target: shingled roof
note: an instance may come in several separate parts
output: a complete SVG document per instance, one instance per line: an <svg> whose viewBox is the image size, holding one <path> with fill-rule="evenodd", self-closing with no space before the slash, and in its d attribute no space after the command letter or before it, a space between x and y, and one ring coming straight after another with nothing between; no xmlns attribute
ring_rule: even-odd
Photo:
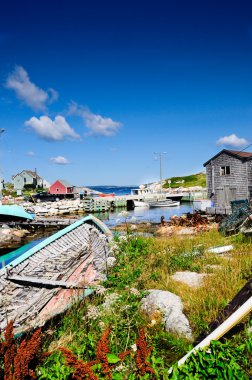
<svg viewBox="0 0 252 380"><path fill-rule="evenodd" d="M231 156L235 157L244 161L246 161L248 159L252 158L252 152L238 151L224 149L218 153L202 165L205 167L211 160L213 160L223 153L225 153Z"/></svg>
<svg viewBox="0 0 252 380"><path fill-rule="evenodd" d="M58 179L58 180L61 184L67 188L72 187L73 187L69 182L63 179Z"/></svg>
<svg viewBox="0 0 252 380"><path fill-rule="evenodd" d="M39 176L35 171L29 170L23 170L23 171L13 176L14 179L15 177L24 173L26 173L30 175L31 177L39 179L41 179L43 178Z"/></svg>

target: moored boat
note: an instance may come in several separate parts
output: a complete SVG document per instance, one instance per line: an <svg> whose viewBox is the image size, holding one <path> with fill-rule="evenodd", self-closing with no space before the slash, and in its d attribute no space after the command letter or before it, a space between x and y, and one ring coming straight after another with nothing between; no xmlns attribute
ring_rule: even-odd
<svg viewBox="0 0 252 380"><path fill-rule="evenodd" d="M111 234L109 230L103 223L93 216L89 215L53 235L29 250L2 269L0 271L0 329L4 330L9 320L14 320L14 328L15 334L28 330L32 327L42 325L50 318L64 311L72 304L74 300L82 298L92 293L92 286L106 268L106 262L108 255L108 244Z"/></svg>
<svg viewBox="0 0 252 380"><path fill-rule="evenodd" d="M133 203L134 201L134 207L149 207L149 203L147 202L134 200Z"/></svg>
<svg viewBox="0 0 252 380"><path fill-rule="evenodd" d="M178 201L172 201L168 199L164 200L157 201L151 202L149 202L149 206L150 208L159 207L176 207L180 205L180 202Z"/></svg>

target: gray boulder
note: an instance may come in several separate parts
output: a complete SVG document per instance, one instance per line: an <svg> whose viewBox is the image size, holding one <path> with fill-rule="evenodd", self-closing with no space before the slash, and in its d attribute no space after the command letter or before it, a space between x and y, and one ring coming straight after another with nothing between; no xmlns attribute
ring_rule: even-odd
<svg viewBox="0 0 252 380"><path fill-rule="evenodd" d="M168 291L158 290L148 290L149 294L141 300L142 304L141 309L150 317L156 313L160 311L163 316L163 321L165 326L165 330L171 332L175 333L188 339L192 339L192 332L187 318L183 313L183 304L180 297Z"/></svg>
<svg viewBox="0 0 252 380"><path fill-rule="evenodd" d="M207 275L208 274L202 273L193 272L187 271L183 271L185 272L177 272L173 275L171 277L173 280L184 283L190 287L196 288L202 286L204 282L204 280Z"/></svg>

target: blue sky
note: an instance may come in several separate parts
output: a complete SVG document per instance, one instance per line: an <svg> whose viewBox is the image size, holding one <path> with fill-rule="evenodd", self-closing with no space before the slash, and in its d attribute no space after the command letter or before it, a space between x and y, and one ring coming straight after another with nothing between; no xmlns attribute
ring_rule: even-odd
<svg viewBox="0 0 252 380"><path fill-rule="evenodd" d="M0 127L5 129L0 138L0 167L5 180L24 169L37 169L38 173L51 182L61 177L76 185L128 185L145 183L159 178L159 164L152 152L167 152L163 162L163 177L191 174L203 170L202 164L224 147L239 151L251 143L252 105L252 1L180 0L176 1L160 0L98 0L10 1L1 4L0 23Z"/></svg>

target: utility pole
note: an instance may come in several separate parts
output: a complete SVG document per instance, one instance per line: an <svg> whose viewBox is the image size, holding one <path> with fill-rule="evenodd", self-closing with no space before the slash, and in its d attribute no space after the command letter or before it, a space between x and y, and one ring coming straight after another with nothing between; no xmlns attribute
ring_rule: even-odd
<svg viewBox="0 0 252 380"><path fill-rule="evenodd" d="M35 183L36 186L36 190L38 187L38 181L37 174L37 170L35 167L35 176L36 180L35 178L36 184Z"/></svg>
<svg viewBox="0 0 252 380"><path fill-rule="evenodd" d="M154 154L156 157L154 158L159 159L160 163L160 192L162 192L162 161L163 157L168 153L166 152L158 152L160 153L154 152Z"/></svg>
<svg viewBox="0 0 252 380"><path fill-rule="evenodd" d="M3 185L1 169L0 170L0 204L2 204L2 189ZM1 135L4 133L5 129L1 128L0 129L0 137L1 139Z"/></svg>

